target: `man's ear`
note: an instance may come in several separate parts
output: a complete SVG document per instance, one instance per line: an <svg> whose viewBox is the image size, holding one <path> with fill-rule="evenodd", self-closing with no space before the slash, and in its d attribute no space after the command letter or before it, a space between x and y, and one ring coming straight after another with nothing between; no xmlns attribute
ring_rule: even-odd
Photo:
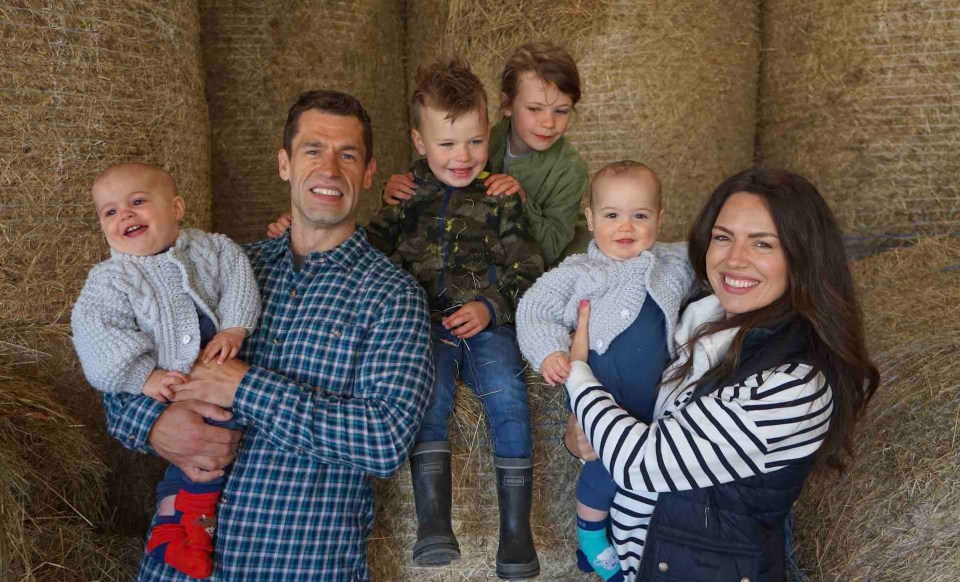
<svg viewBox="0 0 960 582"><path fill-rule="evenodd" d="M377 167L376 159L372 157L367 164L363 179L362 188L363 191L369 190L372 185L373 176L375 175Z"/></svg>
<svg viewBox="0 0 960 582"><path fill-rule="evenodd" d="M183 219L185 212L185 202L181 196L175 196L173 200L175 215L176 219L178 222Z"/></svg>
<svg viewBox="0 0 960 582"><path fill-rule="evenodd" d="M509 96L505 93L501 92L499 95L500 103L500 112L503 117L510 117L512 110L512 101Z"/></svg>
<svg viewBox="0 0 960 582"><path fill-rule="evenodd" d="M594 232L593 215L591 208L588 207L584 209L584 214L587 221L588 229L590 232Z"/></svg>
<svg viewBox="0 0 960 582"><path fill-rule="evenodd" d="M285 149L281 148L278 152L278 166L280 178L285 181L289 181L290 176L289 157Z"/></svg>
<svg viewBox="0 0 960 582"><path fill-rule="evenodd" d="M419 131L415 128L411 128L411 138L416 149L420 156L426 156L426 150L424 141Z"/></svg>

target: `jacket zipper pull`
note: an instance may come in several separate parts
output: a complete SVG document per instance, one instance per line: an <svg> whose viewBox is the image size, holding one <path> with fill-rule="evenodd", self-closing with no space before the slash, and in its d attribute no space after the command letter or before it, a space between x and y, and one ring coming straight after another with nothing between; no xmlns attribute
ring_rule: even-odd
<svg viewBox="0 0 960 582"><path fill-rule="evenodd" d="M704 508L704 529L708 529L708 520L710 508L709 506L708 506Z"/></svg>

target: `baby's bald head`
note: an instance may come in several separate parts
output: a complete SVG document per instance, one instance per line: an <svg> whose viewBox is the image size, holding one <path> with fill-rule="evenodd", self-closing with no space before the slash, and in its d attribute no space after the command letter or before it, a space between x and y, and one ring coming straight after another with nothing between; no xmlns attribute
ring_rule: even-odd
<svg viewBox="0 0 960 582"><path fill-rule="evenodd" d="M112 165L103 171L95 180L92 187L92 192L95 204L99 207L97 197L111 191L115 192L119 190L128 191L143 190L172 199L178 196L175 182L172 176L161 168L155 165L139 162L125 162Z"/></svg>

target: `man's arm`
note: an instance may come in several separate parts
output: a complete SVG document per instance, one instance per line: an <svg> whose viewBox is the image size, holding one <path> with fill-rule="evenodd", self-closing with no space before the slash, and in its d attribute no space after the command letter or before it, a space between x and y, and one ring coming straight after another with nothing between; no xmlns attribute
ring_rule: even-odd
<svg viewBox="0 0 960 582"><path fill-rule="evenodd" d="M429 342L429 318L423 289L411 283L387 296L381 304L379 318L369 331L354 359L357 365L355 393L349 397L327 393L323 388L299 384L278 373L255 366L249 368L240 382L233 400L233 409L237 418L255 425L262 434L277 443L328 462L348 466L384 479L394 474L407 456L417 431L433 384L434 372Z"/></svg>

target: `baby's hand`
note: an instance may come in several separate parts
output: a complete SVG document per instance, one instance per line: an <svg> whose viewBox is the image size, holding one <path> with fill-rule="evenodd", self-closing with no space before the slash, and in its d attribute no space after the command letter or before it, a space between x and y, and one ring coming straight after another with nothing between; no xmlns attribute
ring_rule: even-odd
<svg viewBox="0 0 960 582"><path fill-rule="evenodd" d="M220 364L224 363L226 360L235 358L239 350L246 335L246 330L242 328L228 328L216 334L207 345L200 359L204 365L216 358Z"/></svg>
<svg viewBox="0 0 960 582"><path fill-rule="evenodd" d="M570 360L565 352L557 351L546 357L541 365L541 374L549 385L563 384L569 375L571 370Z"/></svg>
<svg viewBox="0 0 960 582"><path fill-rule="evenodd" d="M292 223L292 217L290 213L283 213L275 222L268 225L267 232L268 238L274 239L282 236L290 227Z"/></svg>
<svg viewBox="0 0 960 582"><path fill-rule="evenodd" d="M185 383L189 381L188 376L177 371L171 371L160 369L155 369L151 374L143 387L143 394L156 400L163 403L167 403L172 401L174 397L174 392L172 386Z"/></svg>
<svg viewBox="0 0 960 582"><path fill-rule="evenodd" d="M527 195L519 182L514 177L503 174L495 174L490 176L483 182L488 188L486 196L506 196L516 194L520 196L521 202L525 204L527 201Z"/></svg>
<svg viewBox="0 0 960 582"><path fill-rule="evenodd" d="M400 204L403 200L408 200L414 196L416 186L413 173L407 173L405 174L396 174L391 176L385 186L382 197L385 204L394 206Z"/></svg>

